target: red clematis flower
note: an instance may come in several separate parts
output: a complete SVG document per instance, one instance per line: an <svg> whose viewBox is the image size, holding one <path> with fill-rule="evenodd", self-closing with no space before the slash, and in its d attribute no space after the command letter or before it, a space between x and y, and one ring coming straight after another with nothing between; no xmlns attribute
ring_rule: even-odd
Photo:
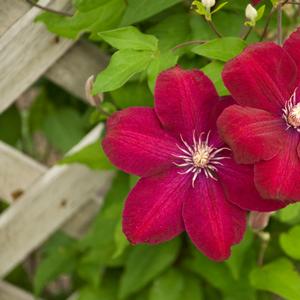
<svg viewBox="0 0 300 300"><path fill-rule="evenodd" d="M299 182L300 174L300 91L299 87L300 79L300 28L290 36L282 47L270 42L256 44L249 47L240 55L226 64L223 74L225 84L238 104L226 108L218 120L218 125L221 135L233 150L236 161L240 163L255 163L254 178L257 189L263 197L280 200L286 204L300 200L300 186Z"/></svg>
<svg viewBox="0 0 300 300"><path fill-rule="evenodd" d="M256 5L260 3L262 1L260 0L251 0L251 4L255 6Z"/></svg>
<svg viewBox="0 0 300 300"><path fill-rule="evenodd" d="M237 164L233 161L231 152L223 143L217 133L216 124L217 117L230 100L220 101L212 82L201 72L196 70L188 72L176 67L160 74L158 78L155 93L155 108L129 108L116 113L108 120L106 137L103 142L104 151L113 163L122 170L142 177L128 196L123 215L123 230L131 243L159 243L173 238L185 230L197 248L211 258L217 260L223 260L229 257L231 246L241 240L245 229L246 212L238 207L251 206L259 207L263 211L275 210L279 208L277 201L260 199L253 182L253 167Z"/></svg>

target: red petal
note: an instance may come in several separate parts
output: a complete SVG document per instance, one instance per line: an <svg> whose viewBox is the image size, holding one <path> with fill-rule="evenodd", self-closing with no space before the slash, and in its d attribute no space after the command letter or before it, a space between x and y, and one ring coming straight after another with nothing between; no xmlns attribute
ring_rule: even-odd
<svg viewBox="0 0 300 300"><path fill-rule="evenodd" d="M133 243L158 243L166 241L180 234L184 229L182 218L182 205L183 201L187 196L187 190L190 185L190 180L189 176L179 175L177 167L163 174L141 179L130 193L126 202L123 214L123 230L128 239Z"/></svg>
<svg viewBox="0 0 300 300"><path fill-rule="evenodd" d="M284 121L280 118L274 116L266 111L248 107L244 107L236 105L233 105L223 111L217 122L220 134L233 151L236 161L240 163L253 163L260 160L266 160L270 159L276 155L285 141L287 134Z"/></svg>
<svg viewBox="0 0 300 300"><path fill-rule="evenodd" d="M215 120L210 121L210 115L213 107L217 104L219 99L213 84L208 77L204 75L201 71L195 70L184 70L177 66L161 73L158 77L155 90L155 110L161 122L165 128L177 135L182 134L185 139L191 142L193 130L197 133L206 132L212 127Z"/></svg>
<svg viewBox="0 0 300 300"><path fill-rule="evenodd" d="M226 196L229 201L243 209L247 210L251 210L265 212L275 211L281 208L286 206L286 203L276 200L269 200L261 198L255 187L254 182L254 175L253 166L245 165L239 165L234 162L233 159L228 159L222 161L223 166L218 166L218 174L220 182L223 186Z"/></svg>
<svg viewBox="0 0 300 300"><path fill-rule="evenodd" d="M184 202L183 209L183 215L185 227L189 236L198 249L210 258L219 261L227 259L230 255L230 249L233 244L239 242L244 233L246 221L246 212L235 206L226 200L221 184L213 180L200 177L203 179L195 187L190 189L189 198Z"/></svg>
<svg viewBox="0 0 300 300"><path fill-rule="evenodd" d="M252 107L259 108L281 115L285 102L289 99L297 84L297 68L295 63L288 53L279 46L273 43L269 42L267 43L258 43L250 46L241 54L226 64L223 73L224 83L231 93L233 97L239 104Z"/></svg>
<svg viewBox="0 0 300 300"><path fill-rule="evenodd" d="M251 0L251 4L254 5L256 5L262 1L260 0Z"/></svg>
<svg viewBox="0 0 300 300"><path fill-rule="evenodd" d="M107 121L107 133L103 141L103 147L106 154L115 165L126 172L135 174L141 176L157 173L171 166L175 158L171 155L177 152L176 141L162 129L153 109L139 107L141 108L129 108L116 113Z"/></svg>
<svg viewBox="0 0 300 300"><path fill-rule="evenodd" d="M275 157L268 161L259 163L255 165L254 174L254 178L256 186L262 197L282 200L288 202L295 202L300 201L300 186L299 182L300 174L300 159L297 153L297 147L299 143L299 137L296 132L292 132L286 140L285 138L285 146Z"/></svg>
<svg viewBox="0 0 300 300"><path fill-rule="evenodd" d="M298 69L300 70L300 31L300 27L294 32L293 32L285 42L283 46L283 47L289 54L294 60L296 62ZM297 72L299 77L300 77L300 71Z"/></svg>

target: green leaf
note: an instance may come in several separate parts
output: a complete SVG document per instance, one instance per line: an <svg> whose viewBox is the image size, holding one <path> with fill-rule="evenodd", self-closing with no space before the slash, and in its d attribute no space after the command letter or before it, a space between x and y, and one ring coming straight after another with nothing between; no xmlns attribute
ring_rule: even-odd
<svg viewBox="0 0 300 300"><path fill-rule="evenodd" d="M282 248L286 253L288 255L293 258L297 260L300 260L300 225L299 225L292 228L287 232L289 233L282 233L280 236L280 244Z"/></svg>
<svg viewBox="0 0 300 300"><path fill-rule="evenodd" d="M184 299L186 298L182 298L181 294L183 293L184 285L184 278L182 273L175 269L172 268L154 280L153 284L150 290L150 293L149 300L179 300Z"/></svg>
<svg viewBox="0 0 300 300"><path fill-rule="evenodd" d="M120 220L116 227L114 235L114 238L116 246L116 250L113 256L113 258L116 258L120 256L129 245L129 243L122 229L122 221Z"/></svg>
<svg viewBox="0 0 300 300"><path fill-rule="evenodd" d="M148 0L128 0L128 6L122 19L121 24L122 26L127 25L128 25L142 21L168 8L182 1L180 0L162 0L158 1Z"/></svg>
<svg viewBox="0 0 300 300"><path fill-rule="evenodd" d="M114 53L107 68L98 75L95 82L93 92L95 94L103 92L111 91L119 88L123 85L134 75L145 70L153 58L153 52L149 51L139 51L128 49L124 49L118 51Z"/></svg>
<svg viewBox="0 0 300 300"><path fill-rule="evenodd" d="M193 48L192 47L192 52L205 57L218 60L225 62L233 58L242 52L242 50L247 46L246 42L238 38L232 37L224 37L226 38L221 38L215 39L200 45Z"/></svg>
<svg viewBox="0 0 300 300"><path fill-rule="evenodd" d="M258 21L263 17L265 9L265 5L262 5L257 11L257 16L255 20L256 22Z"/></svg>
<svg viewBox="0 0 300 300"><path fill-rule="evenodd" d="M97 142L90 144L83 148L79 151L66 156L59 162L62 164L69 164L78 163L83 164L87 166L92 169L111 170L115 169L114 168L113 166L110 162L105 154L101 145L100 141L97 141Z"/></svg>
<svg viewBox="0 0 300 300"><path fill-rule="evenodd" d="M200 281L198 277L192 274L186 273L185 271L184 276L184 288L180 299L189 300L202 300L204 299L202 290L200 285Z"/></svg>
<svg viewBox="0 0 300 300"><path fill-rule="evenodd" d="M107 3L107 0L73 0L73 4L78 10L82 12L86 12L97 8L98 7Z"/></svg>
<svg viewBox="0 0 300 300"><path fill-rule="evenodd" d="M229 95L229 92L225 86L223 82L222 77L221 75L225 64L219 61L212 61L212 62L208 64L204 67L202 69L203 72L211 79L214 84L217 91L220 96L224 96Z"/></svg>
<svg viewBox="0 0 300 300"><path fill-rule="evenodd" d="M236 280L240 278L241 269L247 254L247 252L251 246L253 241L253 233L249 230L240 244L236 245L232 248L232 252L231 257L227 260L225 262L231 271L233 276Z"/></svg>
<svg viewBox="0 0 300 300"><path fill-rule="evenodd" d="M22 130L21 117L20 113L18 110L15 106L11 106L10 108L5 111L1 114L0 115L0 140L4 141L4 142L14 146L18 141L21 137L21 128Z"/></svg>
<svg viewBox="0 0 300 300"><path fill-rule="evenodd" d="M121 278L120 293L120 298L123 299L145 287L150 281L160 274L174 262L177 257L179 251L180 245L180 239L176 239L169 242L155 246L144 245L136 246L130 253L125 266L125 270Z"/></svg>
<svg viewBox="0 0 300 300"><path fill-rule="evenodd" d="M114 30L106 31L99 33L99 35L102 39L115 48L120 49L146 50L156 51L158 46L158 41L155 36L141 33L137 28L132 26L120 28Z"/></svg>
<svg viewBox="0 0 300 300"><path fill-rule="evenodd" d="M46 256L39 264L34 278L34 291L35 295L40 295L46 284L57 278L60 274L68 274L74 271L76 266L77 261L76 257L76 253L74 246L75 241L68 239L63 239L61 244L54 246L47 251Z"/></svg>
<svg viewBox="0 0 300 300"><path fill-rule="evenodd" d="M251 282L255 288L260 289L274 293L288 300L300 300L300 278L299 273L297 273L292 263L288 259L284 258L281 258L268 264L261 268L257 268L251 272Z"/></svg>
<svg viewBox="0 0 300 300"><path fill-rule="evenodd" d="M170 51L165 53L161 53L152 61L147 70L148 80L148 85L151 91L153 92L154 90L156 79L160 72L167 69L172 67L176 64L179 57L175 55Z"/></svg>
<svg viewBox="0 0 300 300"><path fill-rule="evenodd" d="M234 279L232 273L226 265L227 264L212 261L196 250L192 247L192 257L186 257L182 264L186 269L199 275L209 282L211 286L215 287L215 288L220 290L224 296L224 299L229 300L241 300L239 299L248 300L255 300L255 292L248 282L247 273L240 276L239 280Z"/></svg>
<svg viewBox="0 0 300 300"><path fill-rule="evenodd" d="M228 2L224 2L222 3L215 8L211 13L212 14L213 14L220 10L226 5L228 4Z"/></svg>
<svg viewBox="0 0 300 300"><path fill-rule="evenodd" d="M64 153L81 140L85 133L84 123L81 117L78 112L74 109L69 108L65 108L54 112L46 116L45 121L43 125L45 134L50 143L56 147L56 148Z"/></svg>
<svg viewBox="0 0 300 300"><path fill-rule="evenodd" d="M125 8L125 2L122 0L109 0L105 1L98 1L97 5L90 0L86 8L83 1L76 4L81 8L81 11L77 11L73 17L63 17L56 14L46 12L37 17L36 20L42 22L47 26L48 30L58 35L74 39L79 37L83 32L91 32L96 39L98 33L102 31L111 29L118 25Z"/></svg>
<svg viewBox="0 0 300 300"><path fill-rule="evenodd" d="M186 13L180 13L178 14L173 14L163 19L158 23L148 29L147 32L156 36L159 40L159 49L163 52L165 52L177 45L188 40L190 37L190 29L189 18ZM177 50L175 54L180 53L180 50Z"/></svg>
<svg viewBox="0 0 300 300"><path fill-rule="evenodd" d="M153 96L150 91L146 83L133 81L134 82L127 82L125 85L118 89L111 92L109 92L117 106L121 108L126 108L132 106L153 106Z"/></svg>
<svg viewBox="0 0 300 300"><path fill-rule="evenodd" d="M278 211L275 216L282 222L290 224L295 224L299 223L300 219L300 203L294 203L296 204L289 205L286 207Z"/></svg>

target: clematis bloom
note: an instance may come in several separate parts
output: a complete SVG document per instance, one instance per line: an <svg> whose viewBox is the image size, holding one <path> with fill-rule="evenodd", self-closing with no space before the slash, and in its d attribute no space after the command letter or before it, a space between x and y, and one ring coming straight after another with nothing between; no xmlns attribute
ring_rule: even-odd
<svg viewBox="0 0 300 300"><path fill-rule="evenodd" d="M300 186L299 182L300 174L300 93L299 86L300 82L300 28L285 41L283 48L271 42L260 43L250 46L241 54L226 64L223 73L223 81L237 103L225 109L218 121L220 132L225 141L232 149L237 162L247 164L255 163L254 176L255 184L262 197L274 199L285 204L300 200Z"/></svg>
<svg viewBox="0 0 300 300"><path fill-rule="evenodd" d="M217 134L216 121L222 109L232 102L228 99L220 101L212 82L201 72L196 70L188 71L176 67L159 74L155 91L155 108L133 107L116 113L107 121L107 132L103 142L104 151L115 165L126 172L142 177L128 196L123 214L123 231L132 243L148 243L153 244L163 242L173 238L185 231L199 250L214 260L223 260L229 257L231 246L242 239L246 224L246 211L239 207L252 206L259 207L263 211L277 210L280 206L276 201L262 200L255 189L253 181L253 168L245 165L237 165L232 158L231 152Z"/></svg>

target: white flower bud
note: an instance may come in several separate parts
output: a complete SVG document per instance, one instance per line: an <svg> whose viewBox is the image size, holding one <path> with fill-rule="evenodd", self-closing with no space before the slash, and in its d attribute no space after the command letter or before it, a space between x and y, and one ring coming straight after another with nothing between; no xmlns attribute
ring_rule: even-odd
<svg viewBox="0 0 300 300"><path fill-rule="evenodd" d="M216 2L215 0L201 0L201 1L203 5L207 10L211 10L209 9L214 6Z"/></svg>
<svg viewBox="0 0 300 300"><path fill-rule="evenodd" d="M250 4L248 4L245 11L245 15L248 20L249 18L249 20L254 22L256 20L258 13L256 9Z"/></svg>

